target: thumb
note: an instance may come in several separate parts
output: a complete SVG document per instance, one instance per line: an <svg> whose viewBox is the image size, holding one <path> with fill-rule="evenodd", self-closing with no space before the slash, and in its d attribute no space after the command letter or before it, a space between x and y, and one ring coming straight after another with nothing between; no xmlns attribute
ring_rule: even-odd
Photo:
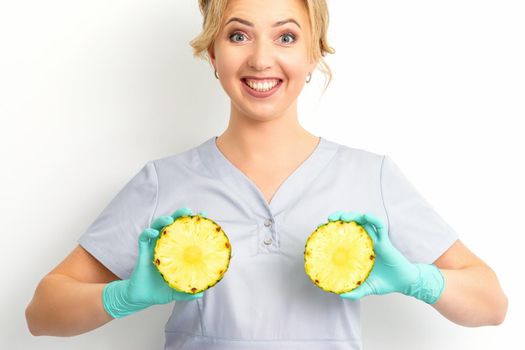
<svg viewBox="0 0 525 350"><path fill-rule="evenodd" d="M357 300L365 296L367 296L373 294L373 292L367 283L366 282L359 286L358 288L346 293L340 294L341 298L353 300Z"/></svg>
<svg viewBox="0 0 525 350"><path fill-rule="evenodd" d="M173 300L182 301L189 301L197 299L202 298L204 292L193 294L182 292L178 292L180 291L173 290L172 293L172 298Z"/></svg>
<svg viewBox="0 0 525 350"><path fill-rule="evenodd" d="M152 262L153 258L153 247L159 234L159 231L152 228L148 228L143 231L139 237L139 264L148 264Z"/></svg>

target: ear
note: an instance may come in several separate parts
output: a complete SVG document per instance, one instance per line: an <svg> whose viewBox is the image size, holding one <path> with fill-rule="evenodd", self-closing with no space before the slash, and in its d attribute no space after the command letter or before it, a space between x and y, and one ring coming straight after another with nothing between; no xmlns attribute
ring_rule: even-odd
<svg viewBox="0 0 525 350"><path fill-rule="evenodd" d="M215 51L213 43L207 50L208 54L210 58L210 60L214 68L216 69L215 64Z"/></svg>
<svg viewBox="0 0 525 350"><path fill-rule="evenodd" d="M319 58L318 60L312 61L310 64L309 72L313 74L314 71L318 65L320 61Z"/></svg>
<svg viewBox="0 0 525 350"><path fill-rule="evenodd" d="M309 64L308 62L309 69L308 71L312 73L316 68L318 65L320 61L321 57L319 57L316 59L309 57Z"/></svg>

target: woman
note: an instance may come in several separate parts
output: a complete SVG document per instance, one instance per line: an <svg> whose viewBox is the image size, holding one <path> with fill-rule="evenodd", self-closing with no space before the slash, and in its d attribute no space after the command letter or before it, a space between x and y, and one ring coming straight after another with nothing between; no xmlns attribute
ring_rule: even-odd
<svg viewBox="0 0 525 350"><path fill-rule="evenodd" d="M192 42L196 54L208 53L216 75L231 100L230 122L224 133L182 153L149 162L118 194L83 235L74 251L41 281L25 313L32 334L66 336L80 334L155 304L175 302L174 311L166 326L166 349L278 349L283 348L326 349L361 349L358 299L371 294L402 293L427 303L453 322L467 326L496 325L503 321L507 307L507 300L493 271L461 243L456 234L424 201L389 157L347 147L313 135L299 125L297 113L297 98L318 64L327 75L331 74L321 57L334 51L326 43L328 16L325 0L231 0L199 1L204 18L203 33ZM152 263L152 249L159 231L177 217L193 213L190 208L201 208L221 225L231 240L233 257L226 275L216 286L197 295L176 292L165 284ZM375 243L376 263L370 276L357 290L341 295L324 292L310 282L304 272L303 253L306 237L327 218L333 220L356 221L364 226Z"/></svg>

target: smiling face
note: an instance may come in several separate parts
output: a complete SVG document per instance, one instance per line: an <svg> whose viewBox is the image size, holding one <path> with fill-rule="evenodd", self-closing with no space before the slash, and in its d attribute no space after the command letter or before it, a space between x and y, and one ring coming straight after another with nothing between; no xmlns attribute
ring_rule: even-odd
<svg viewBox="0 0 525 350"><path fill-rule="evenodd" d="M297 98L304 86L308 73L315 69L317 62L310 60L308 53L311 32L307 10L302 0L230 0L226 9L223 22L213 47L208 50L211 61L218 74L222 86L231 99L232 116L241 116L261 121L273 119L283 116L297 117Z"/></svg>

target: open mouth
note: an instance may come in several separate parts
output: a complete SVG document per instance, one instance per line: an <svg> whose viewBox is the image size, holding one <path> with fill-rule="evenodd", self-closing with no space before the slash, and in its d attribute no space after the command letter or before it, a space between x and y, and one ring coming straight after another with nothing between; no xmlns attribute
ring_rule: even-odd
<svg viewBox="0 0 525 350"><path fill-rule="evenodd" d="M256 92L262 93L266 93L270 91L274 90L279 86L281 85L282 81L281 79L255 79L241 78L242 82L250 89Z"/></svg>

